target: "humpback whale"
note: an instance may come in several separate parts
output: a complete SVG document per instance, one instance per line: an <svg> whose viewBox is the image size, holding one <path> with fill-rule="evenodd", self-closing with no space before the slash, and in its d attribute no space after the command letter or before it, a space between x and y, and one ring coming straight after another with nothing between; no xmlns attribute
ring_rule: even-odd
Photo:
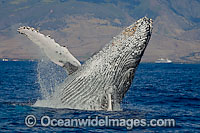
<svg viewBox="0 0 200 133"><path fill-rule="evenodd" d="M146 48L151 36L153 27L152 24L152 19L146 18L148 17L143 17L128 27L124 29L121 33L112 39L104 48L94 55L82 65L69 51L66 47L61 46L48 36L43 35L39 31L32 28L23 26L18 29L18 32L26 36L41 48L50 60L55 63L63 67L68 73L68 77L64 81L59 87L59 90L53 97L64 107L75 109L90 110L104 110L111 111L119 108L122 101L126 93L130 87L134 76L134 74Z"/></svg>

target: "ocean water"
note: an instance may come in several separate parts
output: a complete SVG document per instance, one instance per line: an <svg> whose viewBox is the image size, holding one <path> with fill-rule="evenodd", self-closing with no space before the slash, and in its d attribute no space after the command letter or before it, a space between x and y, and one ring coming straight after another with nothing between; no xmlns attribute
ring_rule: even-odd
<svg viewBox="0 0 200 133"><path fill-rule="evenodd" d="M159 64L143 63L139 65L134 80L130 89L127 93L121 106L123 110L121 111L91 111L67 109L59 109L30 106L43 96L39 85L37 75L37 62L31 62L25 61L23 62L0 62L0 132L16 131L21 132L39 131L74 132L148 132L200 132L200 64ZM176 123L175 127L134 127L131 129L127 129L127 127L118 127L114 126L110 127L106 126L102 127L97 126L93 127L88 126L68 127L51 126L43 127L40 123L41 116L49 116L50 118L61 119L77 118L81 119L90 117L94 118L97 116L104 119L107 115L109 118L128 119L145 119L149 120L154 119L162 119L166 118L175 119ZM33 127L26 126L25 119L27 115L35 115L37 124Z"/></svg>

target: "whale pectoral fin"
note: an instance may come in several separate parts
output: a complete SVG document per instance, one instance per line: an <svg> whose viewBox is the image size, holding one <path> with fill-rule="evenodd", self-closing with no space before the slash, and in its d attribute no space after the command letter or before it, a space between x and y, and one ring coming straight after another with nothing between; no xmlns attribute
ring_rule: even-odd
<svg viewBox="0 0 200 133"><path fill-rule="evenodd" d="M116 86L113 85L113 86L108 85L110 86L105 86L105 92L104 90L101 94L103 95L100 95L101 107L103 110L112 111L114 106L114 102L115 102L113 98L114 98L113 95L116 89Z"/></svg>
<svg viewBox="0 0 200 133"><path fill-rule="evenodd" d="M108 95L108 106L107 111L112 111L113 109L112 101L112 97L110 93Z"/></svg>
<svg viewBox="0 0 200 133"><path fill-rule="evenodd" d="M81 65L79 61L72 55L66 47L61 46L57 43L56 43L54 39L52 39L48 36L46 36L42 34L38 31L33 28L23 26L18 29L18 32L26 36L43 50L43 51L50 60L56 64L61 66L65 68L68 74L71 74L77 70Z"/></svg>
<svg viewBox="0 0 200 133"><path fill-rule="evenodd" d="M109 92L108 94L104 94L101 98L101 107L103 110L112 111L113 109L113 101L112 96Z"/></svg>

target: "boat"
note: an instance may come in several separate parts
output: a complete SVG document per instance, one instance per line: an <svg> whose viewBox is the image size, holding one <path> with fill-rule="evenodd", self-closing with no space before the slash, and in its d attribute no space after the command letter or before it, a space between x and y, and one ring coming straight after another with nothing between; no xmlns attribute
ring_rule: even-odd
<svg viewBox="0 0 200 133"><path fill-rule="evenodd" d="M161 58L159 59L158 59L154 62L157 63L172 63L172 61L166 58L167 59Z"/></svg>
<svg viewBox="0 0 200 133"><path fill-rule="evenodd" d="M2 61L8 61L8 59L4 58L6 59L2 59Z"/></svg>

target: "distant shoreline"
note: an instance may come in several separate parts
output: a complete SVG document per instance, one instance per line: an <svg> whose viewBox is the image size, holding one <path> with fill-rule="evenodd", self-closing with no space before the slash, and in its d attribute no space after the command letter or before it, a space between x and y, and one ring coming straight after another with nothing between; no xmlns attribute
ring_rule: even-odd
<svg viewBox="0 0 200 133"><path fill-rule="evenodd" d="M38 59L20 59L6 58L0 58L0 62L16 62L27 61L31 62L29 61L33 62L37 62L40 60ZM166 63L157 63L153 62L141 61L142 64L200 64L200 62L180 62ZM3 61L3 59L9 59L7 61ZM85 61L80 61L83 62Z"/></svg>

